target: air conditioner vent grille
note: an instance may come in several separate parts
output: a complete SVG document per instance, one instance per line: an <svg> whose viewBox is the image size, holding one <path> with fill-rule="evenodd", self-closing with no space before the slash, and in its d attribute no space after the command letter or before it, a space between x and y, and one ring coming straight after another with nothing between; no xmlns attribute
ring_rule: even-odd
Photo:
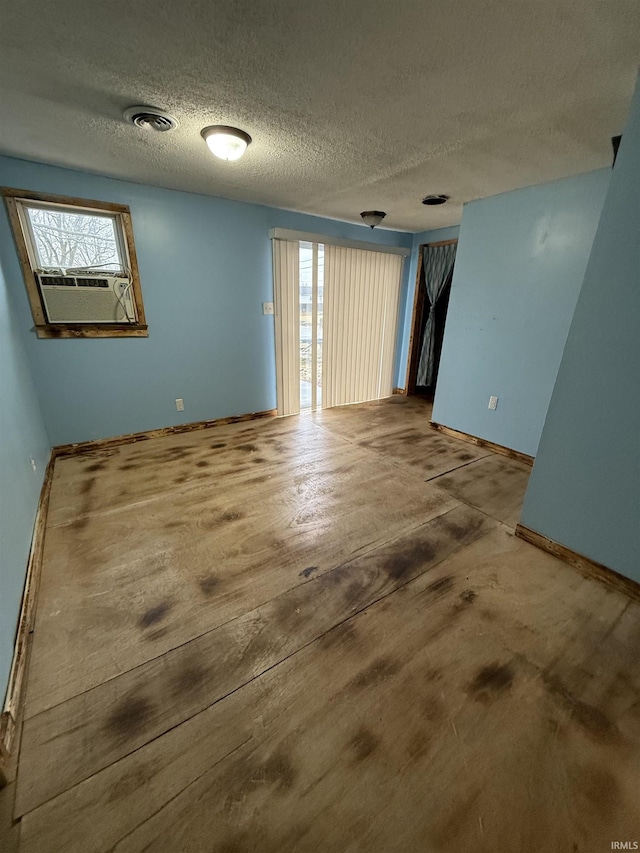
<svg viewBox="0 0 640 853"><path fill-rule="evenodd" d="M40 276L40 281L47 286L76 286L76 281L75 277L50 275L44 276Z"/></svg>
<svg viewBox="0 0 640 853"><path fill-rule="evenodd" d="M76 280L77 286L90 287L96 287L109 288L109 280L102 278L85 278L77 277Z"/></svg>

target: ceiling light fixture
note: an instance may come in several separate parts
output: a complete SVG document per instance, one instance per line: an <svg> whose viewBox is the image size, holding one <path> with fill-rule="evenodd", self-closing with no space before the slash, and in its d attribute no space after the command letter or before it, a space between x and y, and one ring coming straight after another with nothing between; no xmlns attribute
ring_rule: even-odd
<svg viewBox="0 0 640 853"><path fill-rule="evenodd" d="M431 194L433 195L428 195L422 200L422 204L429 206L435 206L444 204L445 202L449 200L449 196L444 194Z"/></svg>
<svg viewBox="0 0 640 853"><path fill-rule="evenodd" d="M234 161L239 159L243 155L251 141L251 137L245 132L239 129L228 126L219 125L205 128L200 132L210 150L216 157L228 161Z"/></svg>
<svg viewBox="0 0 640 853"><path fill-rule="evenodd" d="M125 119L140 128L147 129L151 129L161 132L169 131L178 127L178 122L176 118L165 111L154 107L146 106L134 106L127 109L123 114Z"/></svg>
<svg viewBox="0 0 640 853"><path fill-rule="evenodd" d="M360 214L363 221L373 229L386 217L386 213L381 211L365 211Z"/></svg>

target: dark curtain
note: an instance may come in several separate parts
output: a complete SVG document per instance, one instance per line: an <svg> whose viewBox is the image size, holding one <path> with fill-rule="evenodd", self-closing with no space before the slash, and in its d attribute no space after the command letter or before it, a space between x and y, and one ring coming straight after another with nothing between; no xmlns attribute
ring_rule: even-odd
<svg viewBox="0 0 640 853"><path fill-rule="evenodd" d="M425 247L423 254L423 266L428 308L428 314L423 334L416 381L417 386L431 386L434 379L436 366L435 362L436 320L436 307L451 280L457 247L456 242L440 246Z"/></svg>

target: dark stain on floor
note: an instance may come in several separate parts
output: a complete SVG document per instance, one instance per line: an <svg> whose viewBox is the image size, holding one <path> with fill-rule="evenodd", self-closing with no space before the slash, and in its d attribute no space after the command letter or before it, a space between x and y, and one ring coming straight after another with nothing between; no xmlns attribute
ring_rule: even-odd
<svg viewBox="0 0 640 853"><path fill-rule="evenodd" d="M445 709L443 703L439 697L435 695L430 695L425 698L423 708L426 719L432 722L441 719L445 713Z"/></svg>
<svg viewBox="0 0 640 853"><path fill-rule="evenodd" d="M278 790L284 792L289 790L294 786L297 775L297 772L290 757L284 749L279 749L262 764L260 775L265 782L273 785Z"/></svg>
<svg viewBox="0 0 640 853"><path fill-rule="evenodd" d="M450 518L448 513L437 521L439 527L458 542L464 543L479 530L486 520L486 516L479 511L474 513L463 521L462 523Z"/></svg>
<svg viewBox="0 0 640 853"><path fill-rule="evenodd" d="M148 609L141 617L139 621L139 626L142 628L147 628L160 622L165 618L172 608L172 604L168 601L163 601L157 605Z"/></svg>
<svg viewBox="0 0 640 853"><path fill-rule="evenodd" d="M607 768L592 763L579 768L578 785L580 790L587 802L588 808L598 814L601 820L608 820L619 810L622 801L621 797L620 786L617 779Z"/></svg>
<svg viewBox="0 0 640 853"><path fill-rule="evenodd" d="M139 733L144 727L152 711L152 706L149 700L142 697L128 697L117 706L107 720L106 729L119 737L130 736Z"/></svg>
<svg viewBox="0 0 640 853"><path fill-rule="evenodd" d="M169 629L165 626L161 626L145 634L144 639L151 644L156 642L163 637L167 635Z"/></svg>
<svg viewBox="0 0 640 853"><path fill-rule="evenodd" d="M618 740L621 736L617 726L602 710L579 699L571 693L557 677L543 672L542 680L550 694L570 711L572 719L576 722L594 738L602 740Z"/></svg>
<svg viewBox="0 0 640 853"><path fill-rule="evenodd" d="M95 485L96 480L95 477L92 477L82 482L80 489L81 494L87 495L91 492Z"/></svg>
<svg viewBox="0 0 640 853"><path fill-rule="evenodd" d="M178 695L195 691L202 685L207 675L207 671L201 664L195 663L184 667L172 680L173 695Z"/></svg>
<svg viewBox="0 0 640 853"><path fill-rule="evenodd" d="M431 583L425 588L425 592L436 592L444 593L452 589L454 585L453 577L447 575L437 579Z"/></svg>
<svg viewBox="0 0 640 853"><path fill-rule="evenodd" d="M468 691L481 701L487 701L509 689L513 683L514 675L512 668L509 664L500 664L495 662L480 669L469 686Z"/></svg>
<svg viewBox="0 0 640 853"><path fill-rule="evenodd" d="M244 513L238 510L231 509L229 510L225 510L220 516L220 520L226 522L232 522L244 518Z"/></svg>
<svg viewBox="0 0 640 853"><path fill-rule="evenodd" d="M460 593L460 598L464 601L468 603L473 603L477 597L477 593L472 589L468 589Z"/></svg>
<svg viewBox="0 0 640 853"><path fill-rule="evenodd" d="M318 571L319 567L317 566L310 566L299 572L299 577L309 578L314 572Z"/></svg>
<svg viewBox="0 0 640 853"><path fill-rule="evenodd" d="M201 591L205 596L209 597L216 591L220 584L219 579L213 575L208 575L199 579L198 584Z"/></svg>
<svg viewBox="0 0 640 853"><path fill-rule="evenodd" d="M381 568L391 580L398 580L425 565L435 556L436 550L435 546L428 542L422 541L420 542L410 542L403 545L382 563Z"/></svg>
<svg viewBox="0 0 640 853"><path fill-rule="evenodd" d="M380 743L379 738L376 737L370 729L365 726L361 726L349 741L349 746L353 752L357 761L362 761L374 753L377 749Z"/></svg>

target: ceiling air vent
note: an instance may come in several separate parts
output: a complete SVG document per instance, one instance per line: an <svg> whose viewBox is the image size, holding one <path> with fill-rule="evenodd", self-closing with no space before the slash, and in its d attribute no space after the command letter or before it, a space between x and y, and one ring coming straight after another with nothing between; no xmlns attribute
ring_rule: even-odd
<svg viewBox="0 0 640 853"><path fill-rule="evenodd" d="M449 196L444 194L431 194L433 195L428 195L422 200L422 204L429 206L435 206L443 204L449 199Z"/></svg>
<svg viewBox="0 0 640 853"><path fill-rule="evenodd" d="M145 106L135 106L125 110L124 115L125 119L138 127L146 129L149 128L161 132L172 130L178 126L178 122L175 117L164 111L153 107Z"/></svg>

